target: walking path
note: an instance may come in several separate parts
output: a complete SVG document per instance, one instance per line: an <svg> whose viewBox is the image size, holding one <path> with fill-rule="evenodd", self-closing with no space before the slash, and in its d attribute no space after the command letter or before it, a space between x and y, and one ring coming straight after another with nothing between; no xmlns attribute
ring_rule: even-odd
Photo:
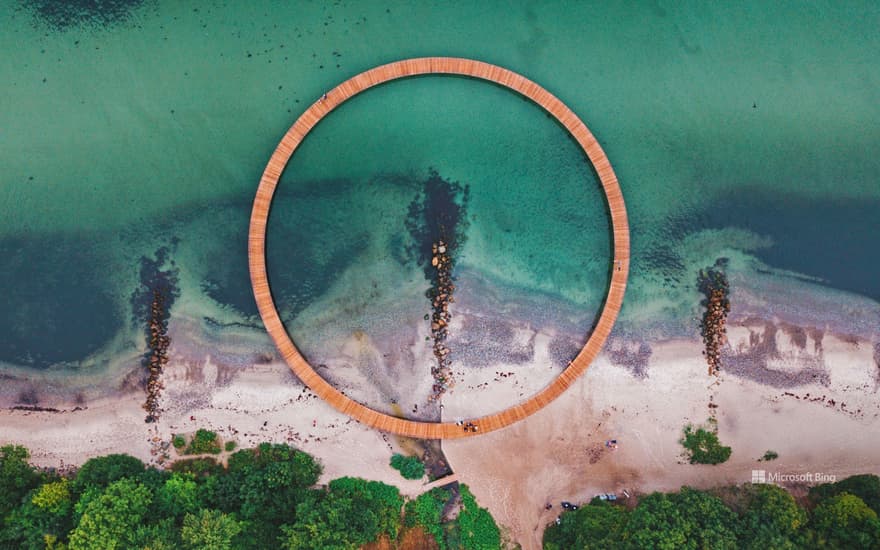
<svg viewBox="0 0 880 550"><path fill-rule="evenodd" d="M423 493L431 490L438 487L443 487L452 483L460 481L457 473L453 473L449 475L424 485L422 491Z"/></svg>
<svg viewBox="0 0 880 550"><path fill-rule="evenodd" d="M535 413L559 396L584 372L600 351L610 332L621 307L626 287L630 256L629 230L625 206L617 178L603 150L587 127L565 104L539 85L516 73L491 64L462 58L430 57L403 60L376 67L351 78L329 91L303 113L282 139L266 166L255 197L249 229L249 266L254 295L265 326L285 361L296 375L316 394L342 412L367 425L383 431L427 439L445 439L477 435L502 428ZM554 116L580 144L593 166L602 184L611 216L614 248L611 269L611 279L605 304L598 322L584 347L567 368L543 390L526 401L492 415L467 420L478 427L478 431L465 431L461 425L449 422L419 422L391 416L371 409L347 397L321 377L298 351L284 327L273 302L267 276L265 251L266 229L272 198L280 177L290 157L311 129L337 106L366 89L393 80L423 74L453 74L487 80L511 89L529 98Z"/></svg>

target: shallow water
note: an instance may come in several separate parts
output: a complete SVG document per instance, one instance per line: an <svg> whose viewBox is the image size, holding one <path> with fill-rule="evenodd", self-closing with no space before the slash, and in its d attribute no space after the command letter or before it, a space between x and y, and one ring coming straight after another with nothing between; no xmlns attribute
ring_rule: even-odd
<svg viewBox="0 0 880 550"><path fill-rule="evenodd" d="M115 389L123 372L134 367L144 346L131 305L138 288L140 259L166 246L179 270L181 296L171 317L197 319L200 330L215 337L230 327L258 325L247 273L245 244L250 204L263 165L288 126L319 94L354 74L384 62L421 55L459 55L501 64L541 83L579 114L602 143L620 178L629 213L634 247L630 285L616 335L651 339L695 335L696 272L721 257L731 258L731 269L745 288L762 273L757 293L742 292L749 307L772 316L776 308L767 288L799 288L818 305L829 295L853 313L801 311L811 324L854 324L841 330L870 336L880 322L880 262L875 253L880 217L880 68L879 7L857 3L685 5L656 2L646 6L553 2L396 5L383 3L289 5L283 2L203 3L198 9L171 2L133 2L125 17L90 17L61 28L19 2L0 4L0 81L5 95L0 107L0 278L7 299L0 317L0 362L5 373L46 385L87 387L94 393ZM546 303L530 326L586 334L607 287L609 241L606 208L591 169L565 132L538 108L502 88L469 79L435 76L390 83L355 98L319 125L290 162L274 206L267 239L270 276L281 314L307 356L330 357L356 332L387 348L427 313L424 275L406 251L406 210L430 172L471 187L467 234L458 265L493 286L500 299L467 302L485 318L505 319L523 303ZM476 366L499 350L474 338L467 353ZM266 339L254 337L256 349L269 350Z"/></svg>

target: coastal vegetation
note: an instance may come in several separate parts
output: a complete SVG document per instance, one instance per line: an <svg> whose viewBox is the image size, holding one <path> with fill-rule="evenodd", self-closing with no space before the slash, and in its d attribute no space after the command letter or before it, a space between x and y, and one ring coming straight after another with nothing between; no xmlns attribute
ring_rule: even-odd
<svg viewBox="0 0 880 550"><path fill-rule="evenodd" d="M184 454L204 454L202 453L218 454L222 451L220 441L216 433L212 431L204 429L198 429L194 435L187 448Z"/></svg>
<svg viewBox="0 0 880 550"><path fill-rule="evenodd" d="M77 471L63 474L30 466L28 449L11 445L0 447L0 548L89 550L93 549L260 549L264 548L353 550L379 540L394 541L413 530L416 538L428 533L441 549L463 548L477 550L501 548L499 529L485 508L481 508L465 485L450 490L436 489L408 502L393 485L349 477L332 480L325 486L316 485L322 469L312 456L283 444L264 443L253 449L242 449L230 455L225 468L209 457L179 460L168 471L145 466L139 459L121 453L90 459Z"/></svg>
<svg viewBox="0 0 880 550"><path fill-rule="evenodd" d="M691 464L719 464L728 461L732 451L731 447L722 445L718 437L716 424L710 419L710 428L688 425L684 428L683 437L680 441Z"/></svg>
<svg viewBox="0 0 880 550"><path fill-rule="evenodd" d="M764 454L758 461L769 461L774 460L778 458L778 453L772 450L767 450Z"/></svg>
<svg viewBox="0 0 880 550"><path fill-rule="evenodd" d="M171 444L177 451L181 455L220 454L224 451L230 453L236 449L237 443L233 440L223 441L216 432L205 429L198 429L195 433L189 434L178 433L173 435L171 440Z"/></svg>
<svg viewBox="0 0 880 550"><path fill-rule="evenodd" d="M390 462L391 467L399 471L402 477L411 480L421 479L425 473L425 469L424 465L418 457L412 456L406 456L396 453L392 455Z"/></svg>
<svg viewBox="0 0 880 550"><path fill-rule="evenodd" d="M655 493L639 498L636 505L624 506L597 499L575 511L564 512L558 522L550 525L543 534L545 550L614 548L633 549L711 548L716 549L794 549L798 548L867 549L880 547L880 523L877 506L880 502L880 478L874 475L861 475L812 488L805 503L799 503L783 488L770 484L749 484L702 491L684 487L676 493Z"/></svg>
<svg viewBox="0 0 880 550"><path fill-rule="evenodd" d="M419 496L405 505L404 523L408 528L419 527L432 537L440 550L488 550L501 548L501 537L499 528L487 510L480 507L467 486L462 484L455 490L436 488ZM459 504L459 513L454 521L443 522L444 511L450 502Z"/></svg>

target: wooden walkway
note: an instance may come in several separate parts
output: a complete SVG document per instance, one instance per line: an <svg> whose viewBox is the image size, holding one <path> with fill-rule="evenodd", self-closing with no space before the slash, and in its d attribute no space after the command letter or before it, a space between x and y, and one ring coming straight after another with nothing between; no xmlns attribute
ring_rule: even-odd
<svg viewBox="0 0 880 550"><path fill-rule="evenodd" d="M460 481L459 480L457 472L436 480L432 482L425 484L422 489L423 493L439 487L443 487L452 483Z"/></svg>
<svg viewBox="0 0 880 550"><path fill-rule="evenodd" d="M586 125L562 102L542 87L521 75L491 64L462 58L429 57L404 60L376 67L343 82L309 107L287 132L272 155L261 178L254 202L249 230L249 268L255 299L266 328L289 367L312 391L342 412L367 425L383 431L427 439L448 439L483 434L512 424L538 411L564 392L584 372L600 351L610 332L619 312L625 292L630 256L630 239L625 205L617 179L606 155ZM465 432L461 425L447 422L433 423L407 420L375 411L347 397L321 377L300 354L284 327L273 302L267 276L265 251L266 229L272 198L280 177L292 154L312 128L336 107L353 96L373 86L397 79L423 74L445 74L462 75L493 82L511 89L529 98L554 116L580 144L598 174L605 193L611 216L614 248L611 269L612 275L605 305L597 324L584 347L570 365L548 386L526 401L492 415L467 420L478 426L478 432Z"/></svg>

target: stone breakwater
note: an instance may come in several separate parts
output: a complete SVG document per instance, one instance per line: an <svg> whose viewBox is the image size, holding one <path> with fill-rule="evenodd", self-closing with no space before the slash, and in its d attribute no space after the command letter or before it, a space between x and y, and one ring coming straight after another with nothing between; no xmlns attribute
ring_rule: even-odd
<svg viewBox="0 0 880 550"><path fill-rule="evenodd" d="M146 385L147 398L143 407L147 412L146 423L155 422L158 418L160 410L158 401L163 387L161 376L163 370L168 361L168 350L170 343L170 339L167 333L166 299L159 289L154 289L150 309L149 336L149 347L150 351L147 360L147 364L149 372Z"/></svg>
<svg viewBox="0 0 880 550"><path fill-rule="evenodd" d="M453 293L455 289L451 275L453 263L446 243L442 239L432 245L432 255L431 264L435 271L433 283L428 293L432 303L431 326L431 334L433 341L433 352L438 363L430 369L434 380L430 400L437 400L449 389L454 385L451 366L450 350L445 344L448 334L448 328L451 317L449 310L449 304L454 302Z"/></svg>
<svg viewBox="0 0 880 550"><path fill-rule="evenodd" d="M700 271L699 280L700 289L707 298L702 302L706 308L701 325L701 331L705 347L705 354L709 367L709 375L716 375L721 367L721 347L727 342L726 331L726 322L727 316L730 311L729 292L729 285L727 279L723 273L716 270L710 269L706 271Z"/></svg>

